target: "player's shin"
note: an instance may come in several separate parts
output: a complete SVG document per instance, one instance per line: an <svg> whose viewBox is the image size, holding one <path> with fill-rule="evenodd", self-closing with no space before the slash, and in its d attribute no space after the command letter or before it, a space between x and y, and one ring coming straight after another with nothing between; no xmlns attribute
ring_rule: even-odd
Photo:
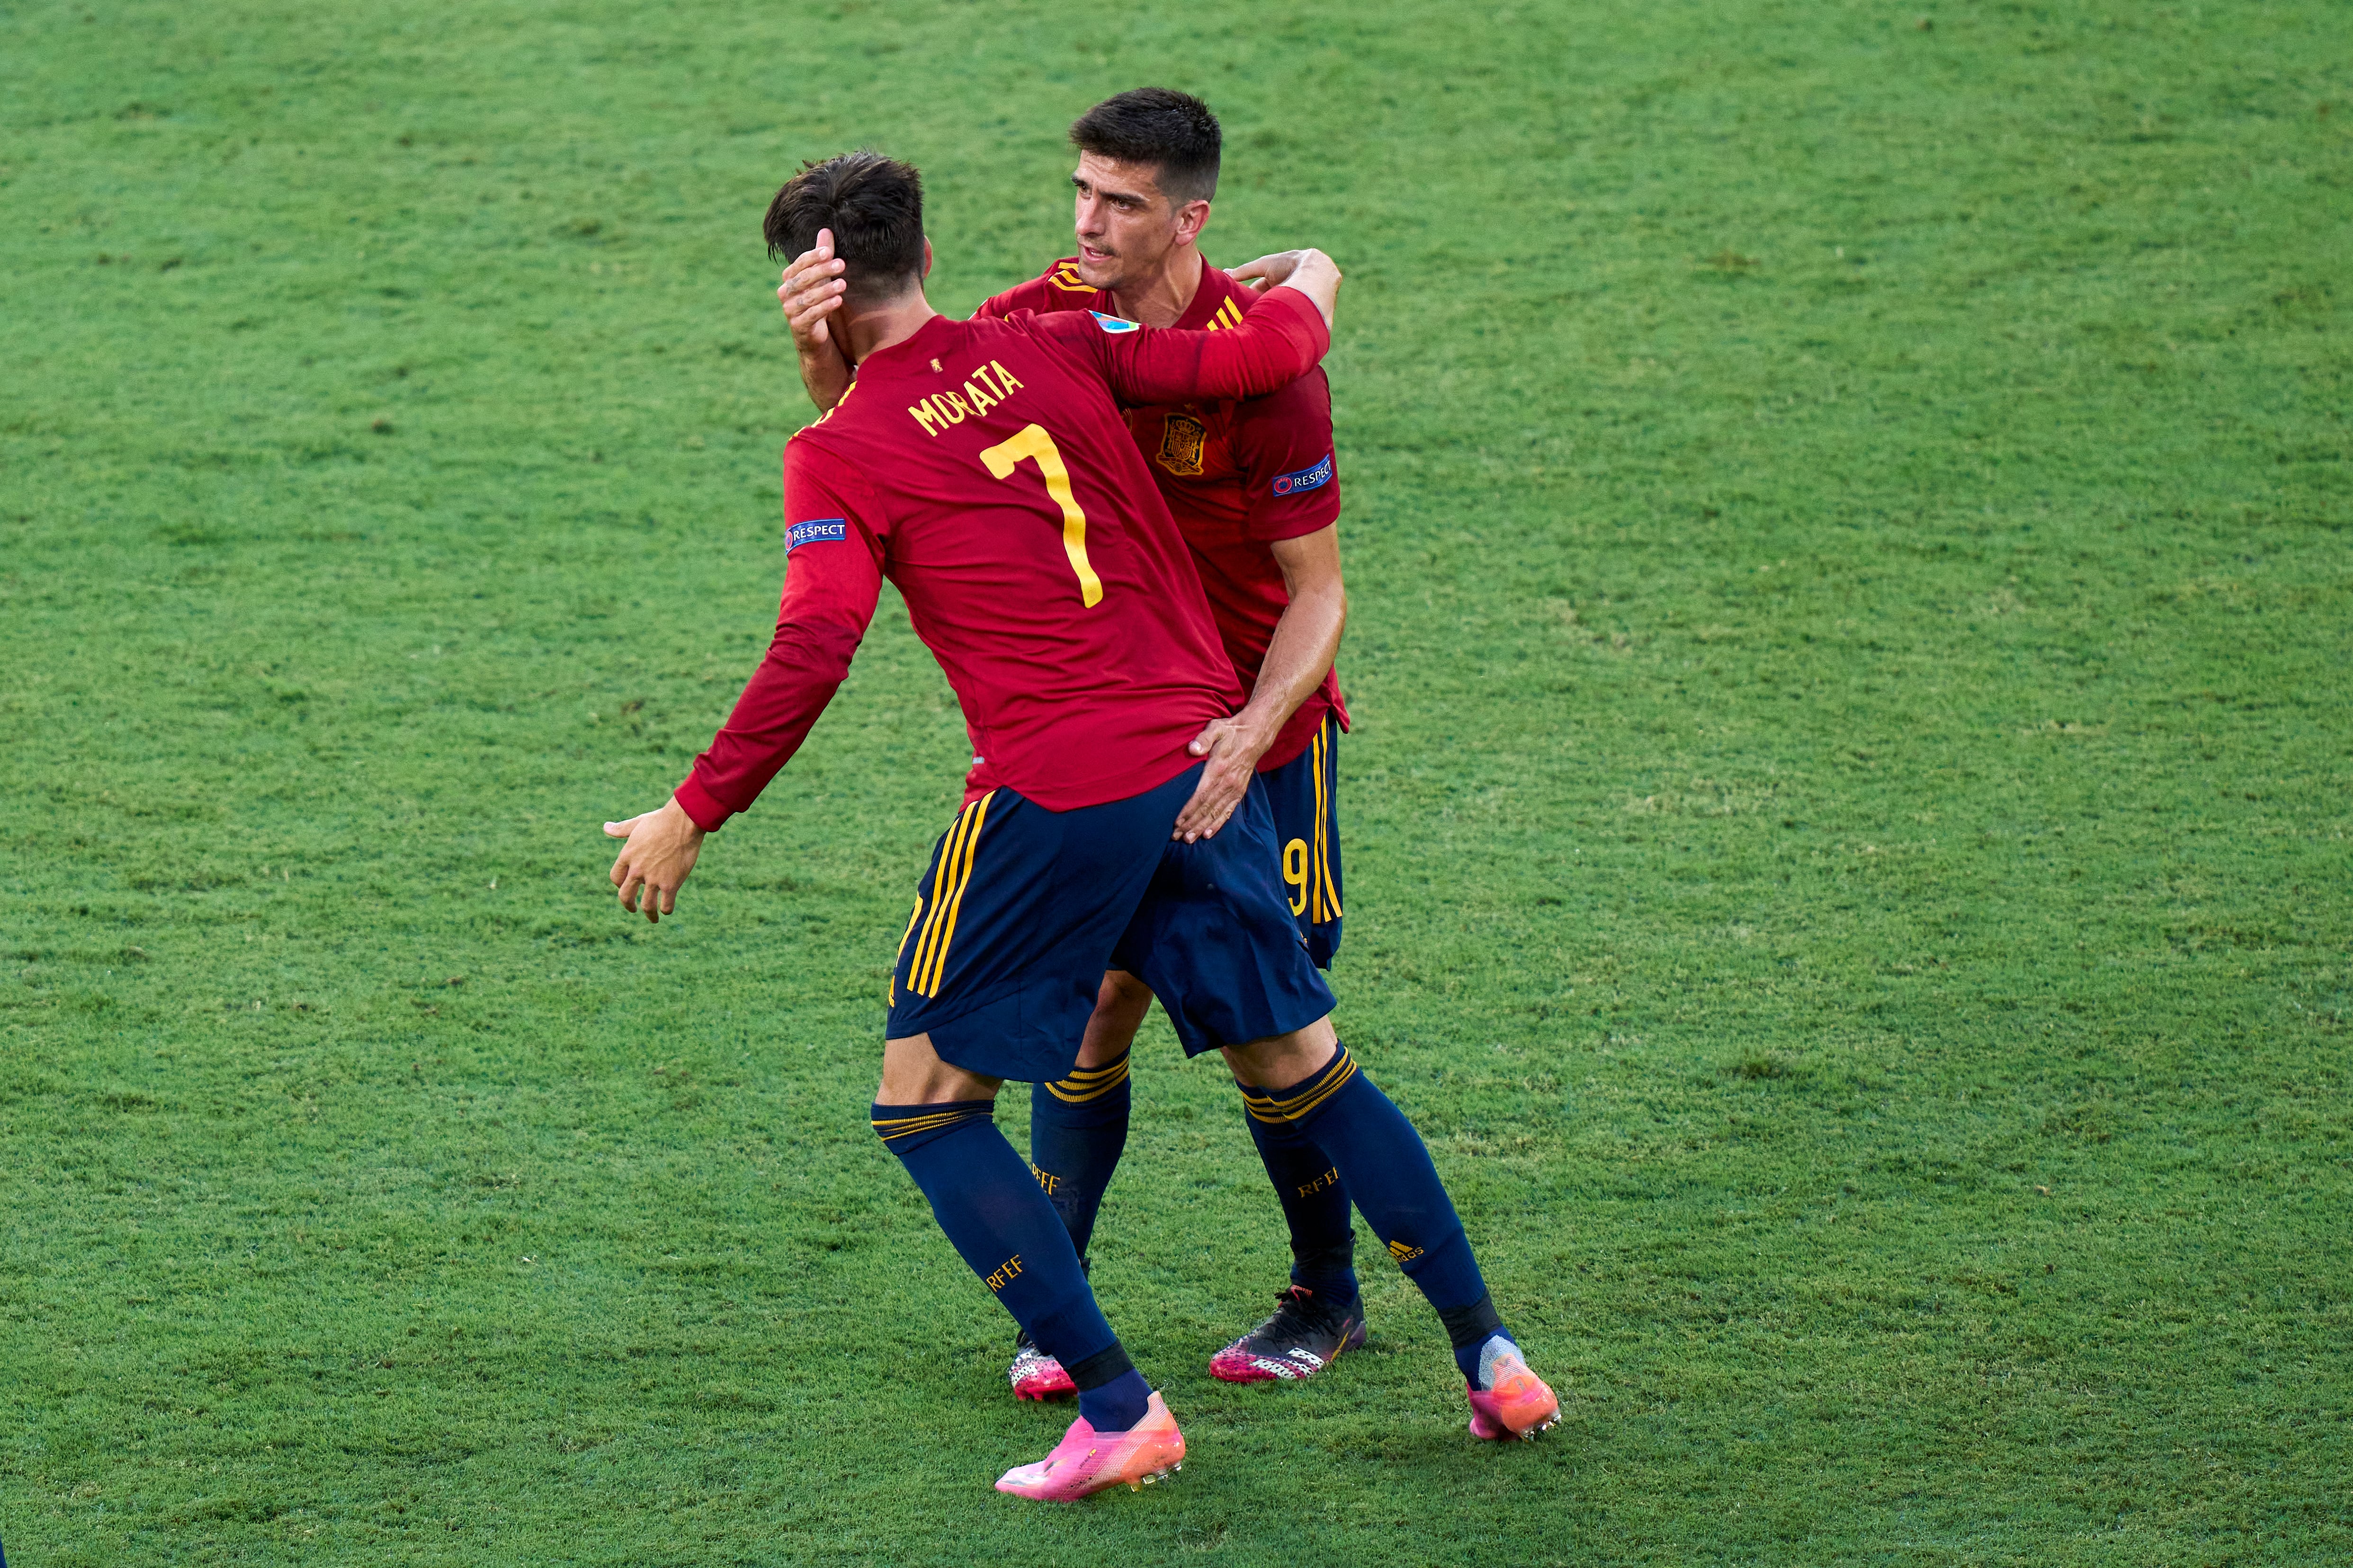
<svg viewBox="0 0 2353 1568"><path fill-rule="evenodd" d="M1396 1105L1365 1076L1344 1045L1323 1068L1286 1089L1245 1093L1253 1113L1277 1116L1324 1152L1367 1223L1445 1322L1466 1377L1474 1377L1481 1346L1502 1329L1465 1233L1420 1137Z"/></svg>
<svg viewBox="0 0 2353 1568"><path fill-rule="evenodd" d="M994 1125L990 1100L974 1100L934 1104L871 1107L872 1126L922 1190L952 1245L1041 1349L1062 1363L1080 1390L1081 1414L1100 1432L1123 1432L1145 1415L1149 1393L1094 1300L1066 1228L1029 1169Z"/></svg>
<svg viewBox="0 0 2353 1568"><path fill-rule="evenodd" d="M1266 1091L1237 1082L1245 1098L1246 1124L1280 1202L1289 1230L1293 1258L1292 1281L1335 1305L1354 1302L1360 1292L1353 1266L1355 1234L1350 1223L1351 1201L1335 1166L1312 1140L1282 1115L1252 1110L1248 1103L1254 1097L1263 1100Z"/></svg>
<svg viewBox="0 0 2353 1568"><path fill-rule="evenodd" d="M1036 1180L1062 1220L1077 1253L1085 1258L1103 1198L1124 1150L1129 1128L1131 1099L1128 1053L1099 1067L1076 1068L1063 1080L1032 1085L1030 1160Z"/></svg>

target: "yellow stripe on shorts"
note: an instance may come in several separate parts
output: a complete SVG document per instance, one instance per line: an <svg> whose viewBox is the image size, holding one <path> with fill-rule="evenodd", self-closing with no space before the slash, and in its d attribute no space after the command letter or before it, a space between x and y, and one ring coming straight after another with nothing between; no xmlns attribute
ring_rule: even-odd
<svg viewBox="0 0 2353 1568"><path fill-rule="evenodd" d="M976 847L994 790L967 807L950 834L935 879L934 910L910 973L911 990L936 998L943 984L946 956L952 942L963 896L969 885L976 855Z"/></svg>

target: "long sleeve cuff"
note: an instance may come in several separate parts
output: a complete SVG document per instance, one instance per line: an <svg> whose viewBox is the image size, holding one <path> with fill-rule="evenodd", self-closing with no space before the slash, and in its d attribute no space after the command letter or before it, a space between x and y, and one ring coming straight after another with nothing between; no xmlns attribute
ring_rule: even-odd
<svg viewBox="0 0 2353 1568"><path fill-rule="evenodd" d="M691 772L674 792L676 801L699 828L707 833L717 831L733 813L717 800Z"/></svg>

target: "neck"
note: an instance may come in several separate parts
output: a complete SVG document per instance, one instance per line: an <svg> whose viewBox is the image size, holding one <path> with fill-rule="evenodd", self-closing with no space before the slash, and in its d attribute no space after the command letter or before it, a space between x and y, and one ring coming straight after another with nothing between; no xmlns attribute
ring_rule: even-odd
<svg viewBox="0 0 2353 1568"><path fill-rule="evenodd" d="M847 357L855 364L875 353L909 339L935 315L920 286L893 300L860 309L846 303L835 319L836 331L839 331Z"/></svg>
<svg viewBox="0 0 2353 1568"><path fill-rule="evenodd" d="M1195 243L1187 241L1172 247L1154 271L1145 279L1124 281L1111 295L1120 316L1158 328L1173 325L1191 304L1199 288L1204 262Z"/></svg>

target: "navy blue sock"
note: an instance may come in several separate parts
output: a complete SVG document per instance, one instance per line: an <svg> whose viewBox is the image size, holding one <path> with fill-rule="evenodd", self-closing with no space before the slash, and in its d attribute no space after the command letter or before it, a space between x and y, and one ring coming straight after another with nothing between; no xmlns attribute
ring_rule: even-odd
<svg viewBox="0 0 2353 1568"><path fill-rule="evenodd" d="M1246 1124L1280 1201L1288 1226L1293 1257L1292 1281L1340 1306L1355 1300L1359 1286L1353 1267L1355 1232L1349 1223L1352 1204L1336 1168L1315 1143L1280 1113L1257 1110L1250 1104L1253 1095L1263 1103L1265 1091L1236 1080L1245 1098Z"/></svg>
<svg viewBox="0 0 2353 1568"><path fill-rule="evenodd" d="M1079 1414L1099 1433L1124 1432L1133 1427L1148 1414L1149 1386L1131 1364L1113 1380L1092 1387L1081 1386L1078 1397Z"/></svg>
<svg viewBox="0 0 2353 1568"><path fill-rule="evenodd" d="M1099 1207L1127 1140L1132 1099L1129 1054L1124 1050L1115 1060L1094 1068L1078 1068L1061 1081L1032 1085L1030 1129L1032 1171L1065 1226L1080 1257L1086 1257Z"/></svg>
<svg viewBox="0 0 2353 1568"><path fill-rule="evenodd" d="M1453 1355L1470 1387L1483 1391L1493 1389L1493 1352L1507 1348L1516 1353L1518 1347L1514 1338L1498 1322L1485 1336L1470 1344L1456 1343Z"/></svg>
<svg viewBox="0 0 2353 1568"><path fill-rule="evenodd" d="M1278 1115L1314 1142L1337 1169L1357 1210L1440 1316L1458 1349L1474 1331L1481 1344L1499 1324L1466 1236L1421 1139L1400 1111L1366 1077L1343 1045L1326 1066L1290 1089L1244 1093L1253 1113Z"/></svg>
<svg viewBox="0 0 2353 1568"><path fill-rule="evenodd" d="M1127 1377L1142 1382L1094 1300L1065 1227L1023 1162L993 1124L991 1100L976 1100L926 1105L871 1107L872 1126L924 1194L943 1230L962 1257L1046 1353L1060 1362L1080 1389L1083 1412L1091 1391L1117 1390L1094 1401L1103 1419L1088 1415L1099 1432L1124 1430L1144 1414L1144 1400L1126 1398Z"/></svg>

